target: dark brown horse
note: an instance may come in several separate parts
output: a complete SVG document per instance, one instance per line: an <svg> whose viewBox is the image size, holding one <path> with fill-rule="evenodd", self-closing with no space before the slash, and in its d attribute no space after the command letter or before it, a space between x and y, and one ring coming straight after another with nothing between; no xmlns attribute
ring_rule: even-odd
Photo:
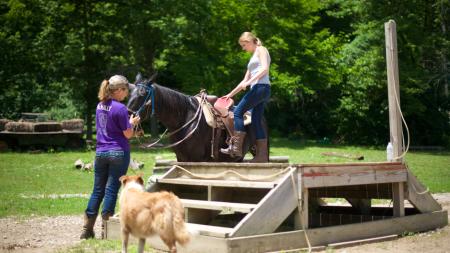
<svg viewBox="0 0 450 253"><path fill-rule="evenodd" d="M132 112L136 113L141 117L141 121L145 121L152 113L168 130L170 144L180 143L172 147L179 162L206 162L210 161L233 162L238 162L243 160L243 158L233 157L220 153L217 148L222 148L227 146L226 141L226 131L218 128L214 131L222 131L220 138L215 140L219 142L215 147L215 154L214 158L212 157L211 146L213 135L213 129L208 125L202 112L198 113L199 103L195 97L187 95L152 82L152 80L143 78L138 75L135 86L132 90L127 107ZM247 134L243 146L243 153L246 154L255 143L255 131L250 125L246 127ZM264 120L264 126L267 128ZM173 135L169 134L175 132Z"/></svg>

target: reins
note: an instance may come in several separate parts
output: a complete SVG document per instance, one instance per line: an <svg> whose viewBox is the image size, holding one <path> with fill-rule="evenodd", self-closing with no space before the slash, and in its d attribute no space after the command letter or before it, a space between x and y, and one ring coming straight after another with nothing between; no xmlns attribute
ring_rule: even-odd
<svg viewBox="0 0 450 253"><path fill-rule="evenodd" d="M191 131L180 140L174 143L168 145L164 145L159 147L154 148L170 148L176 146L180 144L193 135L193 134L197 129L199 125L201 118L201 108L202 102L206 101L206 93L202 90L200 93L200 101L198 107L194 116L187 122L177 129L167 134L167 138L177 133L188 126L197 119L195 126ZM153 85L149 87L145 85L139 84L137 86L143 87L147 90L147 95L143 103L136 113L138 115L140 111L146 107L150 101L152 105L152 116L154 113L154 90ZM169 129L166 129L159 139L152 143L145 146L145 148L150 148L159 143L164 136L165 136ZM148 99L151 97L151 100Z"/></svg>

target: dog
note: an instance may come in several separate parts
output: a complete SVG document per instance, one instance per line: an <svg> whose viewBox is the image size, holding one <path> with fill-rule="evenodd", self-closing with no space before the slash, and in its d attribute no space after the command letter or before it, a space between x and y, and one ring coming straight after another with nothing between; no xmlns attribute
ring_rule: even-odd
<svg viewBox="0 0 450 253"><path fill-rule="evenodd" d="M151 193L144 191L144 182L141 175L135 175L131 176L123 176L119 179L123 187L119 200L120 206L120 219L122 238L122 253L127 253L129 234L139 238L138 252L143 253L146 238L157 234L168 247L171 253L177 253L176 243L183 245L187 244L190 240L190 234L186 227L184 220L184 208L179 198L172 193L165 191Z"/></svg>

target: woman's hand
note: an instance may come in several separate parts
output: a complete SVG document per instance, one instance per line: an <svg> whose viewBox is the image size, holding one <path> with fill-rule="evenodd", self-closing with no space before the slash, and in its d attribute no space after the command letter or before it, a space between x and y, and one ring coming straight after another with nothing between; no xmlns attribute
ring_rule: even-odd
<svg viewBox="0 0 450 253"><path fill-rule="evenodd" d="M140 118L137 114L136 116L132 114L133 115L130 115L129 123L133 126L137 126L135 125L139 124L140 120Z"/></svg>
<svg viewBox="0 0 450 253"><path fill-rule="evenodd" d="M230 95L230 93L226 95L221 97L222 98L226 100L228 100L233 97Z"/></svg>

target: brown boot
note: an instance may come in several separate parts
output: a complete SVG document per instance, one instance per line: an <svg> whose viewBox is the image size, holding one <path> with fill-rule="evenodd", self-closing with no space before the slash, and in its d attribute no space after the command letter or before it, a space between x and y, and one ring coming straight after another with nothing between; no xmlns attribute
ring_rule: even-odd
<svg viewBox="0 0 450 253"><path fill-rule="evenodd" d="M246 132L240 131L235 131L235 132L231 139L231 143L228 148L219 150L223 153L226 154L227 154L233 157L241 157L243 156L242 147L246 134Z"/></svg>
<svg viewBox="0 0 450 253"><path fill-rule="evenodd" d="M88 217L85 213L84 218L84 223L80 237L80 239L87 239L94 238L95 236L94 229L95 222L97 217L96 216L92 217Z"/></svg>
<svg viewBox="0 0 450 253"><path fill-rule="evenodd" d="M267 162L269 161L268 148L267 143L267 139L257 139L256 142L256 154L254 158L249 161L251 163L262 163Z"/></svg>
<svg viewBox="0 0 450 253"><path fill-rule="evenodd" d="M113 214L105 213L107 214L102 214L102 218L101 233L101 237L102 239L106 239L106 230L107 224L106 224L109 219L112 215Z"/></svg>

